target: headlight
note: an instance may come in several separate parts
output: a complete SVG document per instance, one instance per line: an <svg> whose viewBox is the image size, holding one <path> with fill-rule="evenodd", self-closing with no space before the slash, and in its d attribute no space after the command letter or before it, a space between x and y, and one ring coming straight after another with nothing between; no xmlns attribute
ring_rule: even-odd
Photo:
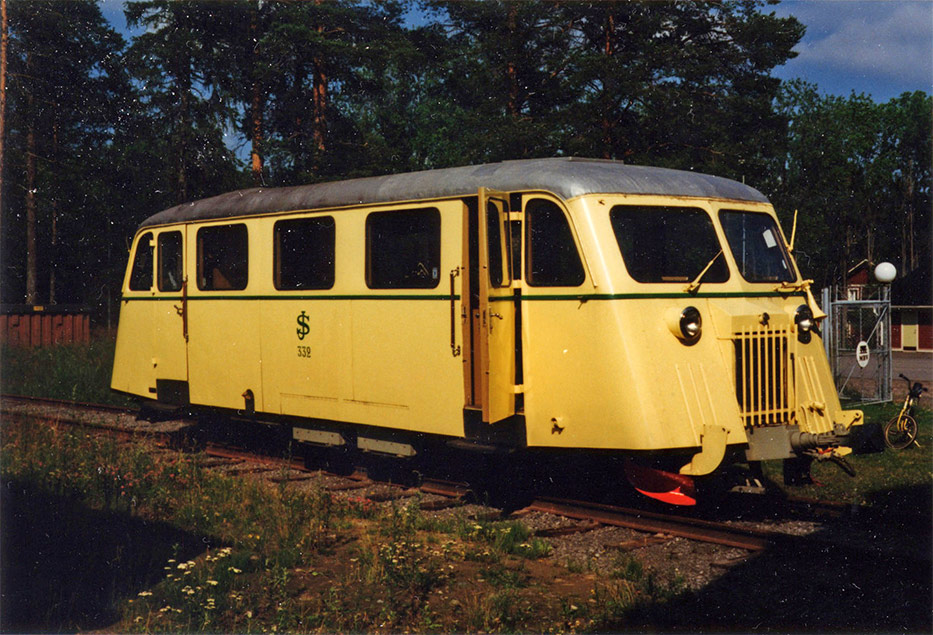
<svg viewBox="0 0 933 635"><path fill-rule="evenodd" d="M798 329L798 337L799 341L805 344L811 340L811 331L815 329L816 324L814 318L813 313L809 306L804 304L799 306L796 311L794 319Z"/></svg>
<svg viewBox="0 0 933 635"><path fill-rule="evenodd" d="M695 340L700 337L702 325L702 319L698 310L695 307L689 306L681 313L679 326L684 338L690 340Z"/></svg>
<svg viewBox="0 0 933 635"><path fill-rule="evenodd" d="M686 344L693 344L700 338L702 327L702 320L701 315L698 309L692 306L688 306L680 312L673 308L667 315L667 324L672 333Z"/></svg>
<svg viewBox="0 0 933 635"><path fill-rule="evenodd" d="M814 319L812 311L807 305L801 305L796 309L795 322L801 332L806 333L810 331L814 325Z"/></svg>

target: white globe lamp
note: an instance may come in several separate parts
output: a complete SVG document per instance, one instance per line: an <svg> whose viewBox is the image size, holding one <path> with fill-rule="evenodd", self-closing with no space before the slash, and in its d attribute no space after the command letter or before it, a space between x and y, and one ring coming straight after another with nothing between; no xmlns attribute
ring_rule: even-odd
<svg viewBox="0 0 933 635"><path fill-rule="evenodd" d="M894 265L888 262L881 262L874 268L874 275L877 281L885 284L889 284L895 279L897 271Z"/></svg>

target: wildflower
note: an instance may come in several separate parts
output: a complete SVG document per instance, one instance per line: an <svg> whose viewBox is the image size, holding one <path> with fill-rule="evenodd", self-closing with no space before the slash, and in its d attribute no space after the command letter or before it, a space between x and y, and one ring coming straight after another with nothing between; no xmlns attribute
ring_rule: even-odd
<svg viewBox="0 0 933 635"><path fill-rule="evenodd" d="M177 569L184 570L188 568L189 567L188 563L180 563L177 565Z"/></svg>
<svg viewBox="0 0 933 635"><path fill-rule="evenodd" d="M139 623L143 620L142 616L138 616L134 619L134 623Z"/></svg>
<svg viewBox="0 0 933 635"><path fill-rule="evenodd" d="M138 593L138 597L148 597L152 595L152 593L148 591L142 591Z"/></svg>
<svg viewBox="0 0 933 635"><path fill-rule="evenodd" d="M218 581L214 580L207 580L206 583L212 586L214 586L218 585Z"/></svg>
<svg viewBox="0 0 933 635"><path fill-rule="evenodd" d="M249 611L246 611L246 616L249 620L250 619L253 617L253 613L251 610L247 610Z"/></svg>
<svg viewBox="0 0 933 635"><path fill-rule="evenodd" d="M229 571L235 574L239 574L243 572L239 569L231 566L232 567L228 567L228 571Z"/></svg>

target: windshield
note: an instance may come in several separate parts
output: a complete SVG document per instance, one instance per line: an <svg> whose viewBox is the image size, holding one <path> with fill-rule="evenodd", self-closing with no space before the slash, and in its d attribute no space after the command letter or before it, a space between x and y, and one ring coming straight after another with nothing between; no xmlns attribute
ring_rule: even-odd
<svg viewBox="0 0 933 635"><path fill-rule="evenodd" d="M638 282L645 283L664 282L689 282L695 279L710 265L703 277L705 284L728 281L729 273L725 258L717 256L722 249L716 235L711 219L706 212L698 208L650 206L618 206L611 208L610 220L628 273Z"/></svg>
<svg viewBox="0 0 933 635"><path fill-rule="evenodd" d="M772 217L766 214L731 210L722 210L719 215L722 226L736 263L743 278L749 282L790 282L796 279L780 233Z"/></svg>

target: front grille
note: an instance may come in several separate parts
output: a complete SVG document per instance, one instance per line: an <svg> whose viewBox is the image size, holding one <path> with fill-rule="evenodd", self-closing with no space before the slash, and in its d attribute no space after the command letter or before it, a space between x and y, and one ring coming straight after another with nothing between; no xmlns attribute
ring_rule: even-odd
<svg viewBox="0 0 933 635"><path fill-rule="evenodd" d="M766 327L749 328L734 334L736 380L736 395L745 426L762 426L788 423L793 414L790 398L790 355L787 329L770 329Z"/></svg>

